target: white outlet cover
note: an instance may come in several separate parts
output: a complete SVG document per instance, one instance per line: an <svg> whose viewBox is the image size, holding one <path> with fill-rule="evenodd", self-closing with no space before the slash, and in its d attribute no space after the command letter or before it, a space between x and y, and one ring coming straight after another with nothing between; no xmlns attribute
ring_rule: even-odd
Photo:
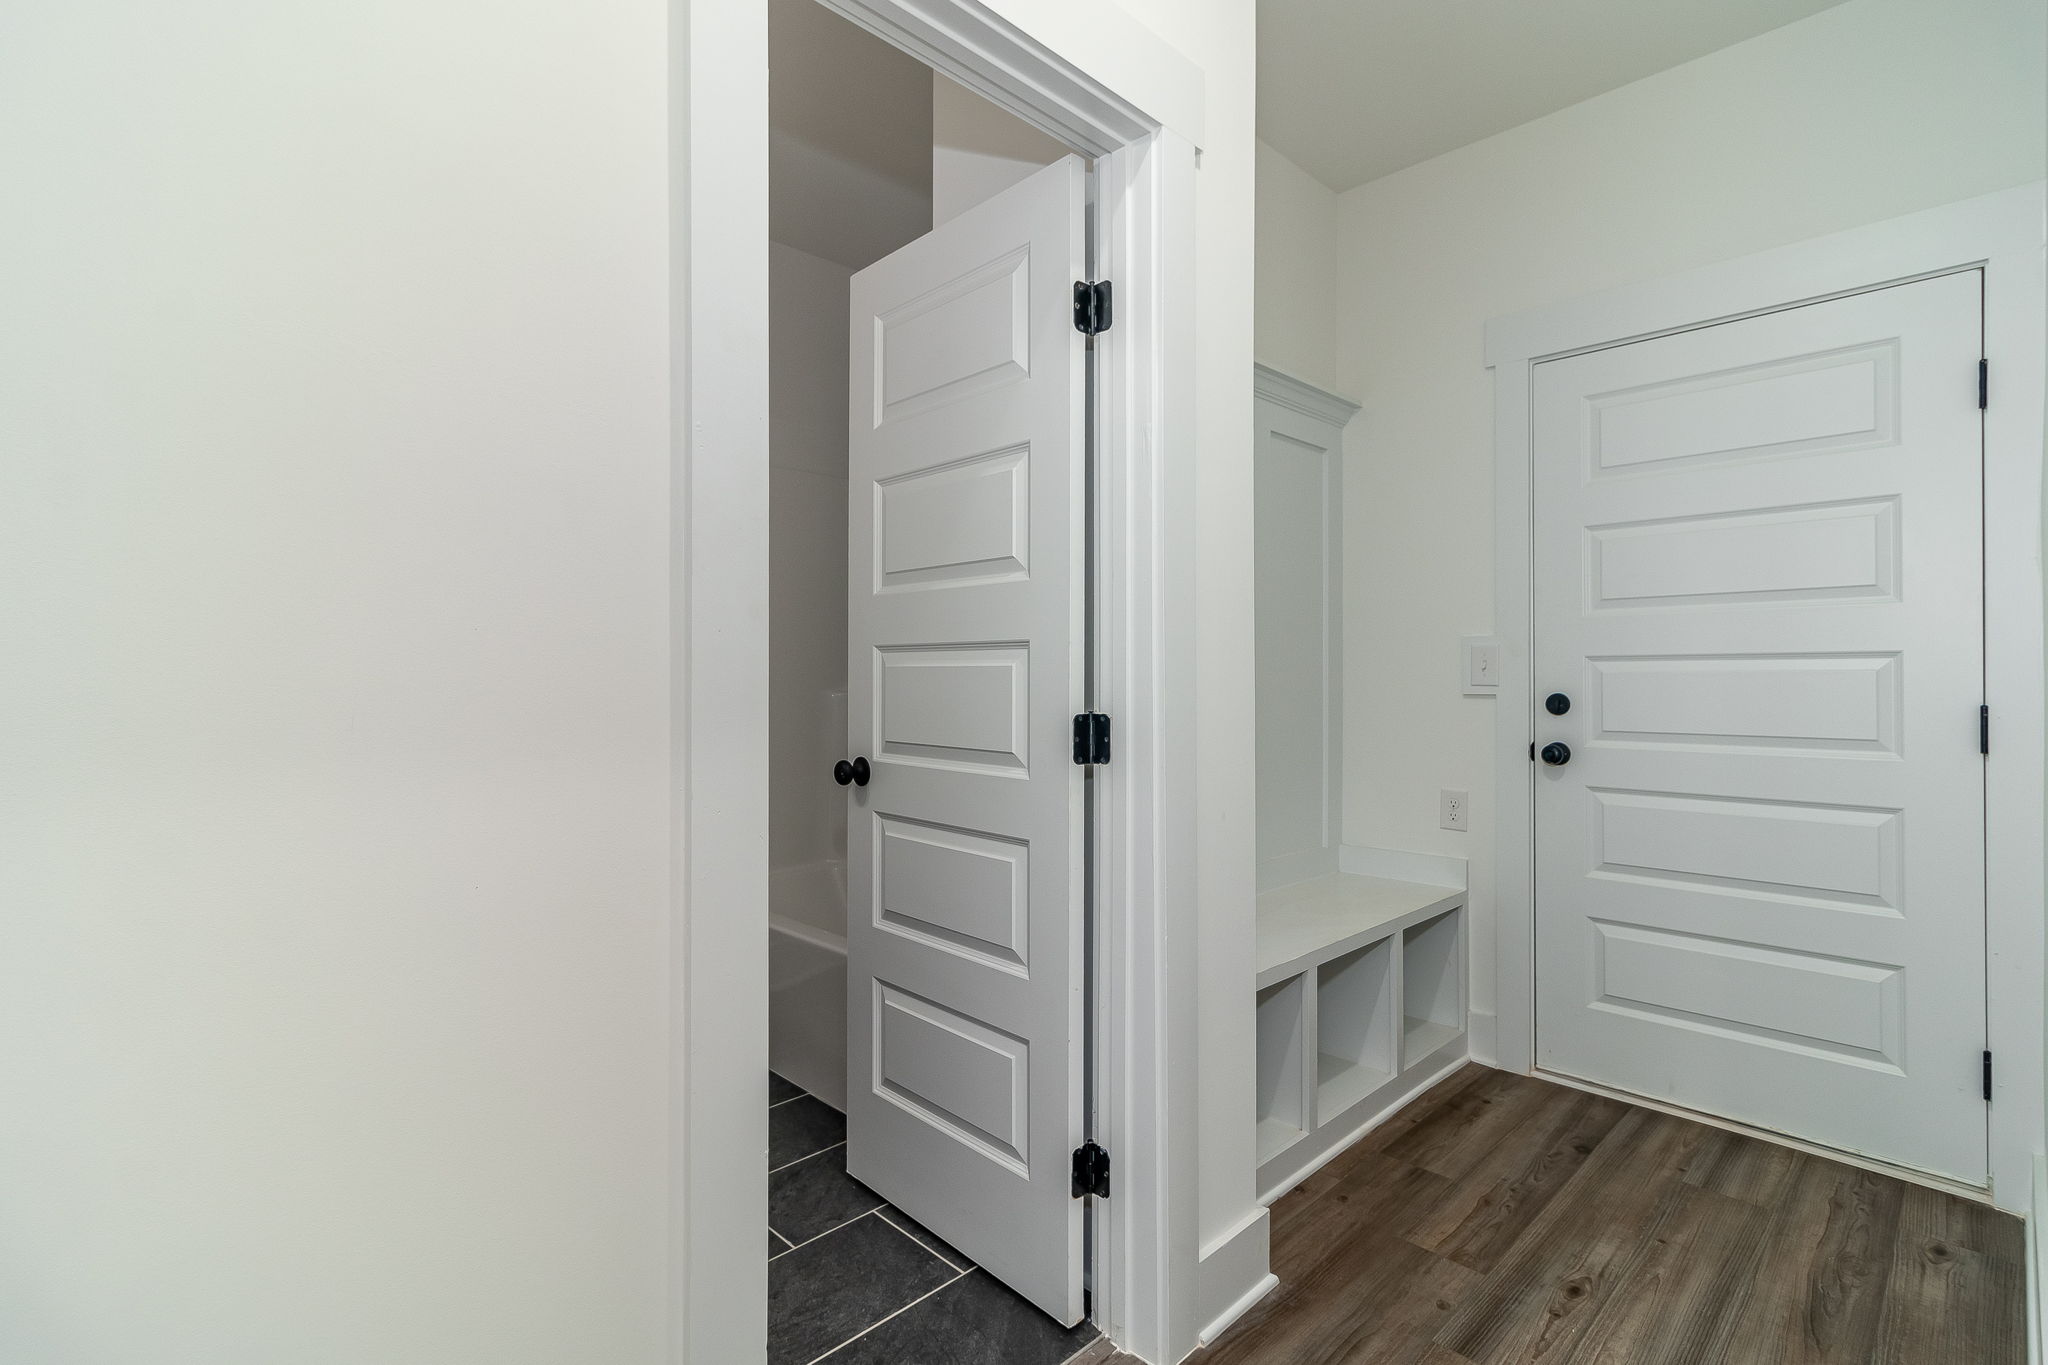
<svg viewBox="0 0 2048 1365"><path fill-rule="evenodd" d="M1471 696L1498 696L1501 684L1501 644L1497 637L1461 637L1460 674L1462 692Z"/></svg>
<svg viewBox="0 0 2048 1365"><path fill-rule="evenodd" d="M1440 827L1449 830L1463 831L1469 829L1469 792L1461 790L1441 789L1440 794Z"/></svg>

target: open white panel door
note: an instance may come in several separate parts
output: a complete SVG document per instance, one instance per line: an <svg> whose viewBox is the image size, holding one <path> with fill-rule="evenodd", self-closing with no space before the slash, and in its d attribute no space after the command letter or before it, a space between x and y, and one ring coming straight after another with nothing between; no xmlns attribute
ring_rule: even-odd
<svg viewBox="0 0 2048 1365"><path fill-rule="evenodd" d="M848 1171L1066 1325L1082 1317L1083 1202L1072 1197L1072 1152L1083 1141L1083 774L1073 761L1070 725L1084 698L1085 338L1074 329L1073 285L1085 276L1085 170L1073 156L1038 173L852 277L848 745L869 764L870 781L850 788Z"/></svg>

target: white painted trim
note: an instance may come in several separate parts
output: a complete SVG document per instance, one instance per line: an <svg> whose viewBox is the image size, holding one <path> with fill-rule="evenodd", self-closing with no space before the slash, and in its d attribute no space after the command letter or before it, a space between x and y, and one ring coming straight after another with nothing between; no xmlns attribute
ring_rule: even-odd
<svg viewBox="0 0 2048 1365"><path fill-rule="evenodd" d="M1339 869L1345 873L1464 890L1468 884L1468 860L1461 857L1395 850L1349 844L1339 847Z"/></svg>
<svg viewBox="0 0 2048 1365"><path fill-rule="evenodd" d="M1454 1043L1445 1046L1454 1050L1428 1067L1419 1067L1401 1080L1398 1090L1382 1091L1358 1103L1363 1117L1340 1116L1328 1129L1334 1136L1324 1144L1309 1147L1315 1153L1285 1175L1272 1178L1260 1191L1260 1203L1268 1207L1410 1105L1472 1061L1463 1047ZM1303 1143L1315 1144L1318 1134L1313 1133L1282 1155L1302 1150ZM1347 1117L1351 1126L1344 1126Z"/></svg>
<svg viewBox="0 0 2048 1365"><path fill-rule="evenodd" d="M2048 1275L2048 1258L2044 1258L2042 1242L2044 1233L2048 1233L2048 1158L2037 1155L2033 1163L2031 1211L2025 1228L2028 1359L2034 1365L2048 1365L2048 1347L2044 1347L2042 1313L2044 1301L2048 1301L2048 1284L2044 1284L2044 1275Z"/></svg>
<svg viewBox="0 0 2048 1365"><path fill-rule="evenodd" d="M1269 1269L1270 1214L1266 1206L1255 1206L1230 1230L1211 1240L1202 1250L1200 1264L1202 1314L1205 1324L1197 1336L1197 1345L1206 1346L1279 1283Z"/></svg>
<svg viewBox="0 0 2048 1365"><path fill-rule="evenodd" d="M1331 393L1262 363L1255 362L1253 383L1254 395L1316 420L1329 423L1341 430L1359 410L1358 403Z"/></svg>
<svg viewBox="0 0 2048 1365"><path fill-rule="evenodd" d="M1496 716L1496 1051L1502 1068L1529 1073L1534 1056L1532 778L1526 755L1533 733L1529 672L1531 531L1529 403L1532 365L1540 360L1698 327L1962 269L1984 269L1986 354L1991 358L1992 388L1985 424L1986 696L1993 709L1993 751L1987 762L1987 1033L1996 1058L1997 1092L1990 1111L1990 1193L1999 1207L2020 1212L2029 1202L2033 1155L2042 1145L2043 1099L2044 938L2041 911L2048 888L2039 846L2044 820L2044 650L2041 548L2044 377L2048 356L2044 325L2043 185L2036 183L1628 288L1495 320L1487 327L1486 363L1495 370L1496 631L1503 643L1502 704Z"/></svg>
<svg viewBox="0 0 2048 1365"><path fill-rule="evenodd" d="M1490 1011L1468 1010L1467 1017L1468 1040L1471 1060L1489 1066L1498 1066L1498 1024L1497 1015Z"/></svg>
<svg viewBox="0 0 2048 1365"><path fill-rule="evenodd" d="M1255 891L1262 892L1338 872L1343 819L1344 574L1343 569L1344 427L1358 406L1257 362L1253 365L1255 491L1262 476L1257 467L1276 450L1275 437L1291 458L1305 447L1320 447L1323 488L1319 576L1322 588L1322 609L1316 659L1322 691L1320 755L1320 826L1314 846L1291 854L1257 858L1255 865ZM1266 737L1264 716L1259 721L1261 743Z"/></svg>
<svg viewBox="0 0 2048 1365"><path fill-rule="evenodd" d="M1192 693L1172 682L1192 675L1195 634L1194 217L1195 151L1183 138L1166 131L1097 162L1098 270L1117 284L1116 323L1097 340L1096 600L1097 694L1116 723L1115 761L1094 771L1098 1138L1113 1155L1117 1194L1096 1204L1095 1315L1098 1326L1123 1350L1144 1360L1175 1361L1192 1349L1199 1326L1199 1247L1196 1059L1198 944L1175 927L1196 898L1195 716Z"/></svg>
<svg viewBox="0 0 2048 1365"><path fill-rule="evenodd" d="M820 0L825 5L1084 155L1096 158L1143 139L1162 128L1174 130L1198 147L1203 137L1204 81L1199 67L1117 7L1103 3L1091 16L1090 46L1124 56L1123 69L1148 73L1145 90L1120 90L1050 50L989 7L967 0Z"/></svg>
<svg viewBox="0 0 2048 1365"><path fill-rule="evenodd" d="M1199 1345L1205 1347L1210 1344L1274 1289L1280 1285L1277 1275L1269 1272L1249 1289L1233 1304L1204 1327L1199 1337Z"/></svg>
<svg viewBox="0 0 2048 1365"><path fill-rule="evenodd" d="M669 1358L688 1363L761 1360L766 1350L766 1259L734 1257L733 1246L756 1243L766 1197L767 967L768 426L766 25L763 2L713 5L678 0L670 6L673 146L684 149L671 176L671 815L670 1325Z"/></svg>
<svg viewBox="0 0 2048 1365"><path fill-rule="evenodd" d="M1112 5L1089 14L1097 50L1119 71L1143 72L1143 90L1126 90L1073 67L980 0L826 0L833 8L1098 160L1098 251L1119 287L1117 322L1098 355L1099 686L1118 719L1118 763L1097 773L1098 976L1096 1051L1101 1130L1116 1159L1118 1199L1096 1203L1096 1319L1123 1349L1148 1361L1176 1360L1195 1347L1200 1331L1194 936L1179 931L1196 899L1193 692L1175 681L1193 676L1195 527L1195 167L1203 101L1200 69ZM759 1361L765 1353L765 1258L729 1254L755 1237L765 1199L766 956L767 282L767 0L671 5L675 167L671 304L675 342L672 760L675 790L671 1140L671 1351L679 1365Z"/></svg>

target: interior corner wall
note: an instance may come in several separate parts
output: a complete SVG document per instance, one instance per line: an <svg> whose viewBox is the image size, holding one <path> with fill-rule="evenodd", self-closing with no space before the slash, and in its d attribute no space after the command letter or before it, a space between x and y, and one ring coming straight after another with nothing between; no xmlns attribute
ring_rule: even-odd
<svg viewBox="0 0 2048 1365"><path fill-rule="evenodd" d="M1254 355L1257 361L1328 392L1350 396L1338 363L1337 345L1339 293L1338 195L1263 140L1257 144Z"/></svg>
<svg viewBox="0 0 2048 1365"><path fill-rule="evenodd" d="M9 7L0 44L0 298L0 638L0 1331L0 1358L43 1365L422 1362L649 1365L668 1359L670 628L669 6L655 1L333 5L78 0Z"/></svg>
<svg viewBox="0 0 2048 1365"><path fill-rule="evenodd" d="M937 227L1068 154L1066 146L940 72L932 71L932 112L931 223Z"/></svg>
<svg viewBox="0 0 2048 1365"><path fill-rule="evenodd" d="M1865 224L2033 180L2048 174L2048 96L2043 96L2047 10L2035 0L1854 0L1806 19L1341 194L1340 383L1366 404L1349 431L1346 499L1345 842L1469 857L1473 903L1475 1042L1483 1047L1493 1000L1494 708L1515 700L1464 698L1456 684L1457 637L1493 628L1493 401L1481 343L1488 318ZM1437 829L1437 791L1446 786L1471 792L1470 832Z"/></svg>

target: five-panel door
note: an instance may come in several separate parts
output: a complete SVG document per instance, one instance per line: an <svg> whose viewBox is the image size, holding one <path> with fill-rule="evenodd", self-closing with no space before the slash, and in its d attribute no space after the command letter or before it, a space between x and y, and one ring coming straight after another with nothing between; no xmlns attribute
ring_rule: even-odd
<svg viewBox="0 0 2048 1365"><path fill-rule="evenodd" d="M1085 169L1070 156L855 275L851 289L849 744L870 765L868 783L850 788L848 1170L1064 1324L1082 1317L1082 1202L1072 1196L1071 1154L1083 1137L1083 770L1072 762L1070 722L1084 698L1085 340L1073 325L1073 284L1084 277Z"/></svg>
<svg viewBox="0 0 2048 1365"><path fill-rule="evenodd" d="M1985 989L1981 420L1975 396L1981 313L1979 274L1965 272L1538 364L1534 372L1534 697L1537 925L1537 1062L1543 1068L1980 1186L1987 1179L1986 1112L1980 1089Z"/></svg>

